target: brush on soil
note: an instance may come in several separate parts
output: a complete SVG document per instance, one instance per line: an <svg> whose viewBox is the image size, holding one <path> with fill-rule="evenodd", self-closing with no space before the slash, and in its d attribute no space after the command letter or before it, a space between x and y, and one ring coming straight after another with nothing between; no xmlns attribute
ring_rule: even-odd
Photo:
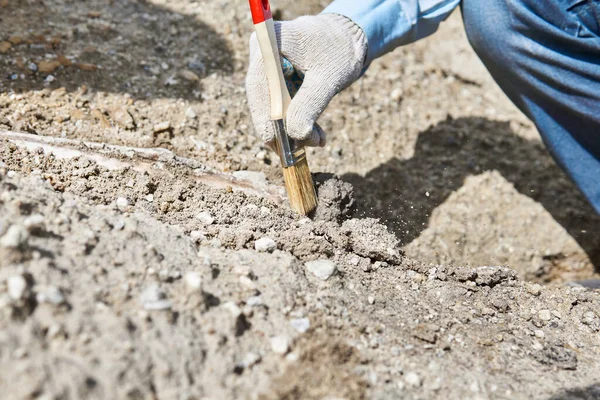
<svg viewBox="0 0 600 400"><path fill-rule="evenodd" d="M296 142L288 137L285 127L285 117L291 100L283 73L277 43L272 15L268 0L251 0L249 1L258 42L264 60L270 95L271 117L275 127L275 138L276 150L281 160L286 189L292 209L301 214L306 215L314 211L317 205L317 198L305 151L303 147L298 146Z"/></svg>

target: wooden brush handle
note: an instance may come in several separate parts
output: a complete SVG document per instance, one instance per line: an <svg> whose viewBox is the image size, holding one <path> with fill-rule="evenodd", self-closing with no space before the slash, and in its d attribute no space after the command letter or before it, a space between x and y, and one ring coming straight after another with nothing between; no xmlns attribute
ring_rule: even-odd
<svg viewBox="0 0 600 400"><path fill-rule="evenodd" d="M287 112L291 99L286 84L285 78L283 74L280 57L270 5L268 0L249 0L251 10L255 29L261 53L263 56L269 89L270 97L271 120L285 120Z"/></svg>

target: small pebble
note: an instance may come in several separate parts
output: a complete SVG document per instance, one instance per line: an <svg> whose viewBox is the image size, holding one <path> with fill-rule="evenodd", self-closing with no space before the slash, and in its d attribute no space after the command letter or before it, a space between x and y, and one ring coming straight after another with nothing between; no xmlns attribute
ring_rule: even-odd
<svg viewBox="0 0 600 400"><path fill-rule="evenodd" d="M11 248L16 248L22 245L26 244L29 238L29 234L26 229L22 226L18 225L11 225L8 229L6 233L0 239L0 247Z"/></svg>
<svg viewBox="0 0 600 400"><path fill-rule="evenodd" d="M551 312L548 310L541 310L538 312L538 316L541 320L546 321L550 321L552 317Z"/></svg>
<svg viewBox="0 0 600 400"><path fill-rule="evenodd" d="M196 215L196 219L200 220L203 224L208 225L209 225L213 224L215 220L210 213L206 211L202 211Z"/></svg>
<svg viewBox="0 0 600 400"><path fill-rule="evenodd" d="M37 294L36 299L39 303L47 303L55 305L59 305L65 302L65 298L60 288L54 286L50 286Z"/></svg>
<svg viewBox="0 0 600 400"><path fill-rule="evenodd" d="M534 333L536 337L540 338L544 338L545 336L544 332L541 330L535 330Z"/></svg>
<svg viewBox="0 0 600 400"><path fill-rule="evenodd" d="M190 289L194 291L197 291L201 289L202 283L202 278L200 273L198 272L189 272L185 275L184 279L186 286Z"/></svg>
<svg viewBox="0 0 600 400"><path fill-rule="evenodd" d="M45 223L45 217L40 214L34 214L29 216L24 220L23 224L28 231L30 231L38 229L43 228Z"/></svg>
<svg viewBox="0 0 600 400"><path fill-rule="evenodd" d="M257 286L255 282L247 276L243 276L245 275L239 277L239 281L241 285L248 289L252 290L256 290Z"/></svg>
<svg viewBox="0 0 600 400"><path fill-rule="evenodd" d="M375 302L375 297L371 295L369 295L367 301L368 299L368 303L371 305L373 305Z"/></svg>
<svg viewBox="0 0 600 400"><path fill-rule="evenodd" d="M271 341L271 347L273 351L274 352L278 354L285 355L289 350L290 345L289 340L287 337L281 336L276 336L271 338L270 343Z"/></svg>
<svg viewBox="0 0 600 400"><path fill-rule="evenodd" d="M206 233L202 231L196 230L190 232L190 238L195 242L200 242L206 239Z"/></svg>
<svg viewBox="0 0 600 400"><path fill-rule="evenodd" d="M123 197L118 197L116 200L116 205L120 210L124 210L125 209L129 206L129 202L127 198Z"/></svg>
<svg viewBox="0 0 600 400"><path fill-rule="evenodd" d="M259 306L263 305L263 302L261 296L251 296L253 297L249 297L246 301L246 304L250 306Z"/></svg>
<svg viewBox="0 0 600 400"><path fill-rule="evenodd" d="M322 259L320 260L310 261L304 264L307 270L322 280L326 280L330 278L336 271L336 267L335 263L329 260Z"/></svg>
<svg viewBox="0 0 600 400"><path fill-rule="evenodd" d="M242 309L233 302L230 301L223 304L223 308L224 308L229 311L231 315L235 318L239 317L242 313Z"/></svg>
<svg viewBox="0 0 600 400"><path fill-rule="evenodd" d="M140 301L144 309L151 311L158 311L171 309L172 306L170 301L166 300L166 296L160 289L157 285L150 285L143 291L140 297Z"/></svg>
<svg viewBox="0 0 600 400"><path fill-rule="evenodd" d="M28 285L27 281L24 276L20 275L13 276L7 279L7 284L9 297L14 300L20 300L24 297L27 290Z"/></svg>
<svg viewBox="0 0 600 400"><path fill-rule="evenodd" d="M290 323L293 328L300 333L305 333L310 327L310 320L307 318L298 318L290 320Z"/></svg>
<svg viewBox="0 0 600 400"><path fill-rule="evenodd" d="M275 241L272 239L268 237L264 237L255 241L255 250L262 252L271 252L276 249L277 245Z"/></svg>
<svg viewBox="0 0 600 400"><path fill-rule="evenodd" d="M418 374L417 374L413 372L409 372L405 375L404 379L407 385L414 387L417 387L421 385L421 379Z"/></svg>
<svg viewBox="0 0 600 400"><path fill-rule="evenodd" d="M171 124L170 121L164 121L157 124L153 126L154 133L160 133L168 130L171 128Z"/></svg>
<svg viewBox="0 0 600 400"><path fill-rule="evenodd" d="M541 294L541 289L542 289L541 285L528 283L527 285L526 283L526 288L527 292L531 294L531 295L538 296Z"/></svg>
<svg viewBox="0 0 600 400"><path fill-rule="evenodd" d="M191 119L195 119L197 118L197 114L196 113L193 109L194 108L188 107L185 112L185 114L186 118Z"/></svg>

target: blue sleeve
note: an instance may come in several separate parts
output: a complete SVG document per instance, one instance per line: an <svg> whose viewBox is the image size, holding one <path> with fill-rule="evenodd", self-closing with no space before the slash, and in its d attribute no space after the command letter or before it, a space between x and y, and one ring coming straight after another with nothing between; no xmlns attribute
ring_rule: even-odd
<svg viewBox="0 0 600 400"><path fill-rule="evenodd" d="M368 52L365 65L369 64L372 60L400 46L414 42L435 32L442 21L446 19L459 4L461 0L336 0L326 8L322 13L334 13L346 16L352 20L363 29L368 41Z"/></svg>

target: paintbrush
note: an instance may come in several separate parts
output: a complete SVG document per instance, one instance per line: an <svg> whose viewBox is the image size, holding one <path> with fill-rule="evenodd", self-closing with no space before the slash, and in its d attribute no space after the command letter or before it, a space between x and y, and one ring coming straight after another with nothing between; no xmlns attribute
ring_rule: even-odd
<svg viewBox="0 0 600 400"><path fill-rule="evenodd" d="M287 111L291 98L287 88L285 78L283 74L270 5L268 0L249 0L255 29L261 53L263 57L269 87L271 116L275 130L275 147L281 161L287 194L293 210L303 215L307 215L317 207L317 198L312 178L307 161L305 149L287 135L286 131L285 122Z"/></svg>

